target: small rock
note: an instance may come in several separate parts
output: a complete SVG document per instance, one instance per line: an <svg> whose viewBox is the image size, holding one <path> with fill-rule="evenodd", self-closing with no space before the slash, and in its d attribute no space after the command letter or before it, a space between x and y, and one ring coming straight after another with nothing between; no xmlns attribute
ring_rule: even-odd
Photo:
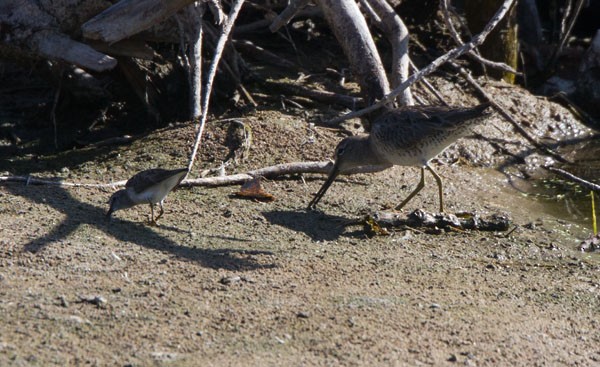
<svg viewBox="0 0 600 367"><path fill-rule="evenodd" d="M58 297L58 298L60 302L60 306L65 307L65 308L69 307L69 303L64 295L62 295Z"/></svg>
<svg viewBox="0 0 600 367"><path fill-rule="evenodd" d="M296 316L299 318L309 319L308 318L310 317L310 313L308 312L301 311L299 312L298 312Z"/></svg>
<svg viewBox="0 0 600 367"><path fill-rule="evenodd" d="M238 282L241 280L241 277L237 276L228 276L221 278L220 281L221 284L228 285L233 283Z"/></svg>
<svg viewBox="0 0 600 367"><path fill-rule="evenodd" d="M107 306L107 301L104 297L99 295L93 296L81 296L80 294L79 299L80 297L80 302L89 303L98 306L99 308L103 308Z"/></svg>

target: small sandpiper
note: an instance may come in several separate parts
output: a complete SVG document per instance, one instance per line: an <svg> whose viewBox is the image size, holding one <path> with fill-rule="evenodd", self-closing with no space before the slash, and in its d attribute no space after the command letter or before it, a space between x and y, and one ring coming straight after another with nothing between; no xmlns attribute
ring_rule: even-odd
<svg viewBox="0 0 600 367"><path fill-rule="evenodd" d="M117 210L126 209L136 205L146 203L150 205L151 211L151 218L150 223L156 225L158 220L164 214L163 202L168 193L174 189L183 179L188 171L187 167L173 170L159 169L152 169L141 171L129 179L126 183L125 188L114 193L109 200L110 208L106 215L109 219L111 214ZM160 214L154 219L154 205L158 203L160 207Z"/></svg>
<svg viewBox="0 0 600 367"><path fill-rule="evenodd" d="M484 111L489 107L489 103L485 103L472 108L437 106L412 106L387 111L374 121L370 135L354 136L343 139L338 145L335 152L335 161L328 178L310 203L307 209L314 209L329 187L340 173L356 167L374 165L389 167L394 165L407 166L417 166L421 168L421 179L414 191L394 209L401 210L425 185L424 172L425 168L431 172L437 182L439 193L440 212L444 212L443 193L443 187L441 177L429 166L429 161L439 154L458 139L469 133L471 127L480 122L489 114Z"/></svg>

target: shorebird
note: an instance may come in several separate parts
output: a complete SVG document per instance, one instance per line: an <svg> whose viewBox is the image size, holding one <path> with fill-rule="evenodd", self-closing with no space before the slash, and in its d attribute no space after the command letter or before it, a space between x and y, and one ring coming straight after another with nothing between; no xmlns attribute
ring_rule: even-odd
<svg viewBox="0 0 600 367"><path fill-rule="evenodd" d="M490 103L485 103L478 106L470 108L438 106L413 106L390 110L385 112L374 121L370 135L354 136L343 139L338 145L335 152L335 161L327 179L310 203L307 209L314 209L336 177L341 173L350 169L362 166L378 165L388 168L394 165L407 166L416 166L421 168L421 178L416 188L394 209L399 210L407 204L425 185L424 169L430 171L438 184L440 211L444 211L442 178L429 166L429 161L439 154L458 139L469 133L470 128L479 122L488 115L485 111Z"/></svg>
<svg viewBox="0 0 600 367"><path fill-rule="evenodd" d="M125 188L114 193L109 200L110 208L106 215L109 219L111 214L117 210L126 209L136 205L146 203L150 205L151 211L151 218L150 223L156 225L157 220L164 214L163 202L168 193L174 189L183 179L188 171L187 167L173 170L159 169L152 169L141 171L129 179L126 183ZM158 203L160 207L160 214L154 219L154 205Z"/></svg>

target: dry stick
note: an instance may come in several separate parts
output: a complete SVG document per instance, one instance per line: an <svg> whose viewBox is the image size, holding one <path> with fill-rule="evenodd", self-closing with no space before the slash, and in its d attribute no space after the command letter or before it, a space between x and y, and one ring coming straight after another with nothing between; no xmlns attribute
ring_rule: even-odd
<svg viewBox="0 0 600 367"><path fill-rule="evenodd" d="M564 14L561 20L560 29L560 33L561 39L564 34L566 34L567 26L567 20L571 12L572 7L573 3L573 0L568 0L565 8L564 9Z"/></svg>
<svg viewBox="0 0 600 367"><path fill-rule="evenodd" d="M483 88L475 81L471 75L462 68L453 63L449 63L453 68L458 69L459 72L467 81L485 100L489 101L498 113L514 127L520 135L521 135L527 140L536 148L542 152L549 155L563 163L568 163L570 162L552 150L552 149L544 144L539 142L533 137L522 127L519 124L505 109L495 102L493 98L487 94Z"/></svg>
<svg viewBox="0 0 600 367"><path fill-rule="evenodd" d="M277 32L279 29L289 23L289 22L296 14L310 3L310 0L292 0L289 4L273 21L269 27L269 30L273 33Z"/></svg>
<svg viewBox="0 0 600 367"><path fill-rule="evenodd" d="M250 179L257 177L273 178L285 175L308 173L323 173L327 174L333 166L332 162L302 162L288 163L262 168L244 173L225 176L203 178L189 179L184 180L180 185L185 186L219 186L239 184L243 183ZM103 184L74 183L47 179L34 178L30 176L0 176L0 182L24 182L28 185L49 185L63 187L104 188L114 188L118 186L125 186L126 180ZM390 167L385 165L379 166L365 166L354 169L341 172L341 174L346 175L361 173L372 173L382 171Z"/></svg>
<svg viewBox="0 0 600 367"><path fill-rule="evenodd" d="M445 106L450 106L444 98L432 84L424 77L419 81L424 84L429 91ZM419 72L419 70L412 60L410 60L410 65L415 73Z"/></svg>
<svg viewBox="0 0 600 367"><path fill-rule="evenodd" d="M201 116L195 141L188 165L188 172L190 172L193 166L200 144L206 121L210 97L212 90L212 86L219 62L223 51L238 14L245 0L236 0L233 4L226 20L223 24L220 37L215 48L215 52L209 71L204 96L202 103Z"/></svg>
<svg viewBox="0 0 600 367"><path fill-rule="evenodd" d="M258 105L252 96L244 86L239 76L239 70L235 70L230 64L226 57L219 65L223 68L224 71L228 73L235 83L237 89L246 100L249 103L254 107L257 107ZM236 49L232 47L231 57L232 55L232 63L235 63L239 55L236 51ZM216 36L211 28L207 27L206 29L208 34L212 37L216 38Z"/></svg>
<svg viewBox="0 0 600 367"><path fill-rule="evenodd" d="M467 54L478 62L484 65L506 72L512 73L516 75L523 75L505 63L488 60L484 58L474 50L467 53ZM440 4L442 8L444 15L444 20L447 27L449 31L451 36L459 46L464 44L464 42L461 38L453 24L451 19L450 14L448 7L448 0L442 0Z"/></svg>
<svg viewBox="0 0 600 367"><path fill-rule="evenodd" d="M368 107L336 118L329 121L328 124L335 124L351 118L358 117L378 109L383 106L392 102L394 98L407 88L427 75L438 69L443 64L458 57L480 45L506 14L515 0L506 0L485 27L482 32L477 35L470 41L462 46L456 48L441 56L419 72L413 75L378 102Z"/></svg>
<svg viewBox="0 0 600 367"><path fill-rule="evenodd" d="M248 40L233 40L234 44L237 50L240 50L242 54L250 56L262 61L278 67L291 69L298 70L298 65L293 62L286 59L257 45L252 42Z"/></svg>
<svg viewBox="0 0 600 367"><path fill-rule="evenodd" d="M64 72L61 67L61 69L59 75L59 80L56 92L54 98L52 107L51 112L51 118L53 125L54 141L54 145L55 149L58 149L57 134L57 130L56 111L58 104L61 90L62 86L62 81L64 76Z"/></svg>
<svg viewBox="0 0 600 367"><path fill-rule="evenodd" d="M590 182L581 178L561 169L549 166L541 166L545 169L558 174L563 177L568 179L588 189L595 191L600 192L600 185Z"/></svg>
<svg viewBox="0 0 600 367"><path fill-rule="evenodd" d="M562 36L559 45L554 52L548 64L549 66L545 69L549 69L554 67L558 58L560 53L564 47L573 29L573 27L580 13L583 6L584 0L578 0L573 15L566 31Z"/></svg>
<svg viewBox="0 0 600 367"><path fill-rule="evenodd" d="M226 176L202 178L190 179L185 180L180 184L183 186L218 186L240 184L257 177L262 177L271 179L285 175L308 173L323 173L328 174L333 166L333 162L293 162L262 168L244 173ZM341 172L342 175L348 175L360 173L373 173L382 171L390 167L389 165L383 165L365 166Z"/></svg>

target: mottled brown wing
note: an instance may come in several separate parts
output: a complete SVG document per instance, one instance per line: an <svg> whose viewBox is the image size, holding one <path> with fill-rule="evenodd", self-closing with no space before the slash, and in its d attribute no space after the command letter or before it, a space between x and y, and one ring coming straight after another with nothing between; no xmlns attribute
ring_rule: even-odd
<svg viewBox="0 0 600 367"><path fill-rule="evenodd" d="M140 193L148 188L153 186L175 175L181 174L187 172L187 168L176 169L174 170L169 170L157 168L158 169L151 169L139 172L128 180L126 184L126 188L132 187L136 193ZM181 175L181 179L183 179L184 175Z"/></svg>
<svg viewBox="0 0 600 367"><path fill-rule="evenodd" d="M377 139L392 142L400 148L408 150L421 145L424 141L436 139L436 135L442 135L450 138L454 135L463 135L472 124L479 122L479 118L486 116L485 110L489 107L489 104L483 104L472 108L437 106L413 106L390 110L379 117L373 124L371 133Z"/></svg>

